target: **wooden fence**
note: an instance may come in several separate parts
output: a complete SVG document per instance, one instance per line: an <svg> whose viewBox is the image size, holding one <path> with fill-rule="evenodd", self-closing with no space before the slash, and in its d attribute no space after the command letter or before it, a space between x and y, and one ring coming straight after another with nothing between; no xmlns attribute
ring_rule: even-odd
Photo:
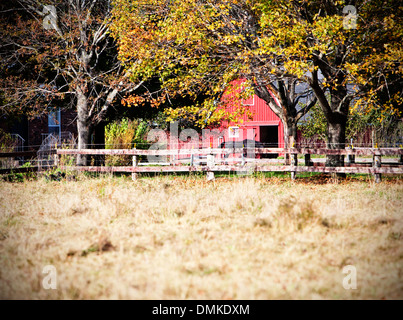
<svg viewBox="0 0 403 320"><path fill-rule="evenodd" d="M132 178L136 179L140 173L188 172L206 172L208 180L214 179L214 172L234 172L238 173L267 172L291 172L291 178L295 179L297 173L304 172L342 173L363 174L373 174L376 182L381 182L381 174L403 174L403 148L362 148L326 149L292 148L288 149L278 148L261 148L249 149L245 148L227 149L217 149L208 148L204 149L154 150L124 149L57 149L55 163L59 163L59 157L65 155L121 155L132 156L132 166L58 166L62 169L95 172L127 172L132 173ZM340 167L330 167L311 158L311 155L337 155L346 156L345 165ZM161 163L142 163L138 161L140 156L166 156L170 159ZM288 163L280 159L255 159L255 154L259 155L278 154L288 154ZM372 156L371 162L356 162L356 156ZM298 165L298 155L304 155L303 165ZM179 159L179 155L188 155L188 160ZM385 162L381 162L384 156L388 157ZM230 158L230 154L239 156ZM247 157L252 153L253 157Z"/></svg>
<svg viewBox="0 0 403 320"><path fill-rule="evenodd" d="M37 151L14 151L12 152L0 152L0 159L2 158L13 159L17 158L20 159L32 159L36 157L37 155ZM0 164L0 174L7 174L12 172L15 173L20 173L33 172L38 171L39 167L37 166L24 167L16 166L13 163L12 167L10 167L2 168Z"/></svg>
<svg viewBox="0 0 403 320"><path fill-rule="evenodd" d="M20 151L16 152L0 152L0 158L4 158L19 157L25 157L29 158L36 157L37 153L37 151Z"/></svg>

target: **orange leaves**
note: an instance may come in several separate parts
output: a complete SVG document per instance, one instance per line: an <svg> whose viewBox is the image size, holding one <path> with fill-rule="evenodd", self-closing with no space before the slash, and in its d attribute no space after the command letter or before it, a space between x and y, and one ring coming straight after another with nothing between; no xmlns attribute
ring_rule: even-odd
<svg viewBox="0 0 403 320"><path fill-rule="evenodd" d="M3 61L0 61L1 71L3 76L0 85L2 90L9 104L18 104L30 114L45 112L53 98L58 104L66 106L75 101L74 96L79 95L79 91L84 94L89 107L87 116L92 121L97 121L105 115L110 103L114 102L117 95L116 90L127 90L134 88L133 84L128 83L118 60L113 42L108 33L109 22L108 18L110 7L107 1L77 1L80 5L73 8L74 3L70 1L54 0L52 4L57 4L57 17L59 30L43 28L43 16L37 12L43 9L35 7L38 3L31 1L33 7L21 7L14 11L18 5L11 5L10 15L2 14L0 24L0 42L5 44L6 50L2 52ZM20 17L14 15L21 12ZM132 103L141 103L137 100ZM1 27L7 25L6 29Z"/></svg>
<svg viewBox="0 0 403 320"><path fill-rule="evenodd" d="M122 104L125 106L129 107L133 106L136 107L144 103L146 100L145 98L137 95L130 95L130 96L121 100Z"/></svg>

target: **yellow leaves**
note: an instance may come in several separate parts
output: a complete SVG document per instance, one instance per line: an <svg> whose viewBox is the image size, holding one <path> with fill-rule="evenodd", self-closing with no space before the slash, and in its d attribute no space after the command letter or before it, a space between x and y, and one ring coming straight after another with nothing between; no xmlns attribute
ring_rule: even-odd
<svg viewBox="0 0 403 320"><path fill-rule="evenodd" d="M290 73L295 75L299 78L302 78L304 74L308 71L309 71L309 63L305 61L301 60L289 60L284 63L284 68Z"/></svg>
<svg viewBox="0 0 403 320"><path fill-rule="evenodd" d="M222 0L203 3L199 0L170 1L169 11L164 11L166 0L115 0L119 5L121 17L117 17L118 24L115 28L119 41L121 59L130 67L133 74L148 77L155 76L159 77L165 90L178 95L195 97L201 92L210 98L219 96L231 81L238 78L255 77L268 82L285 73L290 76L302 79L310 72L318 71L318 66L313 63L313 56L323 56L330 65L332 70L339 70L345 77L343 84L352 83L359 85L368 84L368 80L380 70L385 70L397 76L403 72L403 49L396 39L402 39L403 29L397 22L395 15L378 16L379 32L369 33L365 28L347 31L343 29L344 16L335 13L342 10L346 1L334 1L328 4L332 10L317 15L322 2L302 1L314 17L312 21L307 21L292 1L270 1ZM184 108L169 110L169 119L185 117L201 125L212 105L210 100L208 103ZM337 52L345 45L349 50L342 65L335 65ZM248 12L253 12L257 24L250 29L246 28L247 17L241 16ZM141 14L140 6L145 7L154 12L153 16ZM331 81L329 76L329 82L323 84L328 88L334 88L337 84ZM242 15L236 15L234 4L242 8ZM372 103L370 99L358 100L358 104ZM377 39L377 34L385 34L382 42ZM374 23L370 20L362 19L361 24ZM213 115L222 115L222 111L214 110ZM363 7L360 13L365 14ZM374 6L368 3L364 6Z"/></svg>
<svg viewBox="0 0 403 320"><path fill-rule="evenodd" d="M345 5L345 0L337 0L339 1L335 1L336 6L341 6Z"/></svg>
<svg viewBox="0 0 403 320"><path fill-rule="evenodd" d="M211 101L207 101L200 105L195 105L176 108L169 108L164 110L165 120L169 122L178 120L185 121L190 125L196 127L203 128L207 126L221 122L225 115L220 111L223 111L215 108L216 107L211 107Z"/></svg>

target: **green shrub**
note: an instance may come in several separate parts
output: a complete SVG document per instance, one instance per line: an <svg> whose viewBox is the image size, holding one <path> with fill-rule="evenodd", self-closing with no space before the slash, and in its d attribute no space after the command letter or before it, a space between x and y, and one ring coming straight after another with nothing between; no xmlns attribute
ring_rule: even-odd
<svg viewBox="0 0 403 320"><path fill-rule="evenodd" d="M12 138L11 134L7 133L1 129L0 130L0 152L12 152L16 146L16 140Z"/></svg>
<svg viewBox="0 0 403 320"><path fill-rule="evenodd" d="M130 149L135 147L139 149L146 149L147 145L146 137L149 130L147 122L139 120L130 120L124 117L122 120L108 124L105 129L105 137L106 149ZM130 156L121 155L117 156L105 156L105 164L108 166L120 166L131 165L132 161Z"/></svg>

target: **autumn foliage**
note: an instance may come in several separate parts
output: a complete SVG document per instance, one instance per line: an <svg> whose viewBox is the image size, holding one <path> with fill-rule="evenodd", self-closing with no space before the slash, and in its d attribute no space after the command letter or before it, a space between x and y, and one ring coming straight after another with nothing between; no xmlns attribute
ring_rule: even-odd
<svg viewBox="0 0 403 320"><path fill-rule="evenodd" d="M278 115L285 125L286 135L296 135L296 124L317 101L326 119L328 144L330 148L344 148L346 125L351 106L356 112L365 112L370 109L377 109L381 115L400 114L401 88L401 40L402 36L401 9L394 1L355 1L356 17L346 16L346 6L351 5L350 1L286 1L224 0L208 2L197 0L173 1L158 0L144 1L114 0L112 33L117 40L119 48L119 57L131 74L133 79L158 77L163 85L160 95L167 99L173 95L197 95L201 92L207 93L208 98L194 110L206 110L206 115L219 110L217 102L222 103L221 96L235 79L246 79L248 86L253 89L247 94L256 94L267 102L268 106ZM297 85L303 85L307 90L296 90ZM297 106L300 101L305 101L305 107Z"/></svg>

